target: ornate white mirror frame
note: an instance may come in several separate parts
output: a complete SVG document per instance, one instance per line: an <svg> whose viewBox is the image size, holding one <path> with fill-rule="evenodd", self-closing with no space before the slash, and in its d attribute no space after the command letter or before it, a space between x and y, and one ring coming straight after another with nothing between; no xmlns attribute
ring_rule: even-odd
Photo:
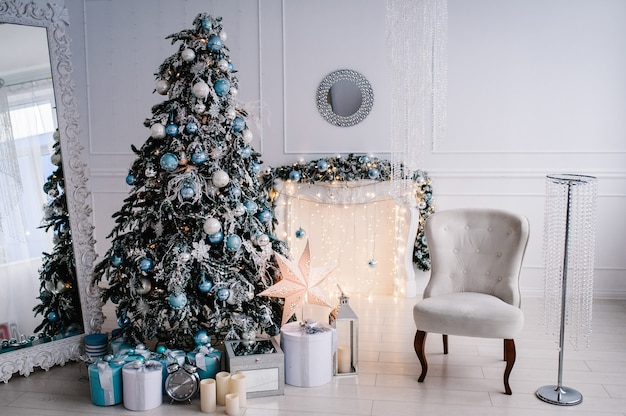
<svg viewBox="0 0 626 416"><path fill-rule="evenodd" d="M92 210L89 202L90 194L87 184L88 179L86 170L80 156L82 148L77 139L79 130L77 104L73 93L74 85L70 75L72 68L70 48L70 40L65 31L69 23L68 13L65 6L49 3L44 6L20 0L0 0L0 23L11 23L45 28L47 33L59 132L60 132L66 195L73 241L78 287L80 295L85 334L99 332L104 319L98 288L90 284L95 256L92 219ZM83 335L77 335L0 354L0 381L7 383L15 372L27 376L37 367L47 370L55 365L62 365L68 361L78 359L82 351Z"/></svg>

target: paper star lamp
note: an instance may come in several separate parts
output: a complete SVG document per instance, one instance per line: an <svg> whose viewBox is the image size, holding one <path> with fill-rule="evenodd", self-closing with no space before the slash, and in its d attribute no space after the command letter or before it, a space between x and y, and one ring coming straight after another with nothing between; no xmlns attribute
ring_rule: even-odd
<svg viewBox="0 0 626 416"><path fill-rule="evenodd" d="M309 242L307 241L305 248L297 264L281 255L275 252L282 277L282 279L258 295L285 298L285 302L282 319L283 326L301 305L305 303L331 307L318 285L330 275L338 265L335 264L313 268L311 264Z"/></svg>

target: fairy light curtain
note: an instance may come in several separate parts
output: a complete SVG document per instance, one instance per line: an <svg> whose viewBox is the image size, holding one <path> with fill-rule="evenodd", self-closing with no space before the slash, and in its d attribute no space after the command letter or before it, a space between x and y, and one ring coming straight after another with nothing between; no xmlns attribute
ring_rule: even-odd
<svg viewBox="0 0 626 416"><path fill-rule="evenodd" d="M391 104L392 122L392 155L393 179L401 179L404 175L403 169L410 171L417 170L426 147L428 132L431 131L431 146L434 151L437 141L445 138L447 122L447 26L448 15L446 0L386 0L387 51L392 73L392 100ZM398 181L398 186L406 186L405 182Z"/></svg>

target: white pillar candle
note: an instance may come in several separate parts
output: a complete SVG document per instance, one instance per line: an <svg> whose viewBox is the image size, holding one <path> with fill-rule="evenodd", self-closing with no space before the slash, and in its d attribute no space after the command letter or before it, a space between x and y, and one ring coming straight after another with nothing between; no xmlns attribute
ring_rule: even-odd
<svg viewBox="0 0 626 416"><path fill-rule="evenodd" d="M240 402L240 407L246 407L246 384L245 375L241 373L238 373L231 375L230 382L229 393L235 393L239 396Z"/></svg>
<svg viewBox="0 0 626 416"><path fill-rule="evenodd" d="M228 392L229 387L230 373L226 372L220 372L216 374L216 401L218 405L225 406L225 396Z"/></svg>
<svg viewBox="0 0 626 416"><path fill-rule="evenodd" d="M338 373L350 373L352 369L351 366L351 355L350 346L346 345L339 346L337 351L338 369Z"/></svg>
<svg viewBox="0 0 626 416"><path fill-rule="evenodd" d="M209 378L200 381L200 388L201 410L204 413L212 413L216 411L216 380Z"/></svg>
<svg viewBox="0 0 626 416"><path fill-rule="evenodd" d="M238 416L240 412L240 407L238 394L234 393L229 393L225 395L225 406L226 414L230 416Z"/></svg>

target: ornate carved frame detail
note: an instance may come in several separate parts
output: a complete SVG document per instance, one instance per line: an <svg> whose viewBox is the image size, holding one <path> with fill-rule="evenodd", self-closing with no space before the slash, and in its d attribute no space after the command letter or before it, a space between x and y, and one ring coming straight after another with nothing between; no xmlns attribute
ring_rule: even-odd
<svg viewBox="0 0 626 416"><path fill-rule="evenodd" d="M92 209L89 202L90 194L87 184L88 179L85 165L80 156L82 148L77 139L79 129L77 103L73 94L74 84L70 76L73 69L71 59L70 40L65 31L70 22L66 6L49 3L43 8L32 2L26 3L20 0L0 0L0 22L42 27L46 27L57 110L58 127L61 137L61 146L66 188L66 194L73 240L78 286L80 294L85 334L100 332L104 318L98 287L91 284L91 276L95 259L92 217ZM83 335L75 336L6 353L0 355L0 381L7 382L15 372L27 377L37 366L47 370L55 365L62 365L69 360L77 360L82 351Z"/></svg>

